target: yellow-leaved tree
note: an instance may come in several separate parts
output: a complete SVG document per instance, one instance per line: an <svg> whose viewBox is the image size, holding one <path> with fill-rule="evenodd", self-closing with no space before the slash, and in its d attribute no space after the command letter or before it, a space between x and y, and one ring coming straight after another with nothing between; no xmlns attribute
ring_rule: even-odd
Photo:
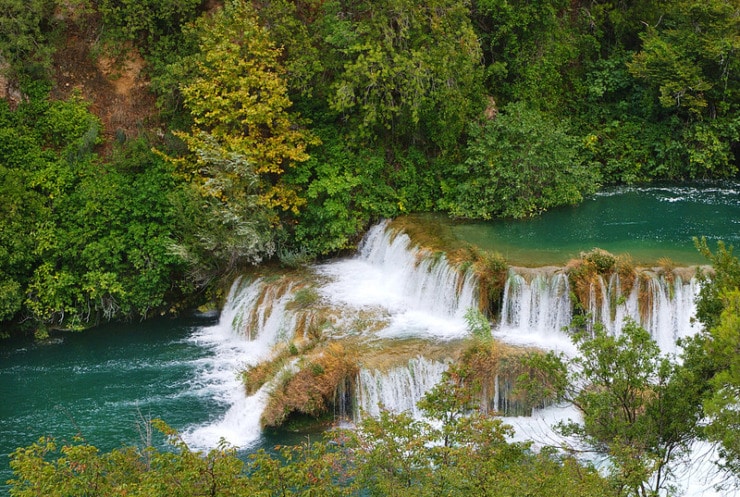
<svg viewBox="0 0 740 497"><path fill-rule="evenodd" d="M179 169L194 187L196 200L203 207L192 227L191 237L183 234L177 249L192 265L196 279L203 283L215 277L227 274L243 263L256 263L275 252L273 234L279 222L281 212L297 213L305 201L295 188L282 180L284 171L308 159L306 147L318 141L302 124L299 115L289 113L291 105L281 63L281 50L271 41L268 30L259 24L257 15L250 3L242 0L231 0L213 14L202 17L194 27L199 50L190 60L192 75L180 88L185 106L193 119L191 130L177 134L187 145L188 153L174 160Z"/></svg>

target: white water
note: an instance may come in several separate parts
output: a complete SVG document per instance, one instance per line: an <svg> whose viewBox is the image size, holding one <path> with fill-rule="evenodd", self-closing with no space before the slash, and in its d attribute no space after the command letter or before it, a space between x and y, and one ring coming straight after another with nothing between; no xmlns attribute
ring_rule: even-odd
<svg viewBox="0 0 740 497"><path fill-rule="evenodd" d="M628 319L634 320L648 331L665 353L677 353L676 340L696 333L692 321L695 311L695 301L700 287L695 279L684 281L679 275L675 275L672 282L650 270L640 270L635 277L637 282L627 295L623 295L618 275L613 275L607 280L599 276L598 284L591 287L590 300L588 310L593 322L600 322L610 333L618 333ZM512 268L505 286L500 324L494 335L502 340L517 345L533 346L573 354L575 349L565 331L572 318L571 290L566 272L558 268L542 268L538 269ZM641 286L650 295L645 308L641 307L639 298Z"/></svg>
<svg viewBox="0 0 740 497"><path fill-rule="evenodd" d="M356 423L364 416L379 417L381 407L395 413L407 412L418 418L421 414L417 405L424 395L440 381L444 372L449 364L441 361L431 361L420 356L410 360L406 366L394 368L388 371L361 369L357 379L357 405L359 409L354 415Z"/></svg>
<svg viewBox="0 0 740 497"><path fill-rule="evenodd" d="M246 447L258 440L261 434L260 417L267 402L267 385L251 396L247 396L238 372L246 366L252 366L268 359L278 341L291 338L293 326L285 307L292 297L291 293L277 294L274 288L266 288L263 280L257 280L248 284L237 281L233 285L218 323L213 326L203 328L191 339L213 351L212 359L204 361L198 373L200 383L207 386L210 395L215 395L227 408L222 416L203 425L191 427L183 433L183 438L192 448L207 449L217 446L222 438L234 446ZM266 292L272 305L257 305Z"/></svg>
<svg viewBox="0 0 740 497"><path fill-rule="evenodd" d="M469 272L461 275L456 269L449 265L443 254L435 257L412 248L409 237L404 234L394 235L387 227L387 223L382 223L370 229L356 257L330 263L316 268L319 273L330 278L331 282L319 289L323 296L332 303L358 309L377 309L389 316L389 325L377 335L387 338L415 337L445 339L462 338L468 333L464 316L468 309L477 305L475 278Z"/></svg>
<svg viewBox="0 0 740 497"><path fill-rule="evenodd" d="M383 222L370 230L357 256L314 267L315 272L326 281L317 289L322 298L321 305L337 309L334 326L341 329L363 309L382 317L383 327L368 334L367 339L412 337L438 341L464 337L468 333L464 317L466 310L477 305L476 285L472 275L452 268L443 256L424 253L411 247L409 238L403 234L394 236ZM232 444L244 447L258 440L260 433L259 419L267 400L269 384L251 397L246 396L237 374L241 368L268 359L275 344L293 338L297 316L285 307L295 295L288 289L271 289L261 279L249 285L234 285L218 325L202 329L194 339L214 350L213 360L204 362L201 373L202 384L209 389L215 389L226 408L223 416L207 424L186 430L184 437L189 444L199 448L214 447L222 437ZM563 328L568 325L572 316L568 279L561 269L545 268L534 270L513 269L506 284L499 326L493 331L499 339L515 344L532 346L574 354L575 350ZM675 339L693 333L691 323L698 286L694 280L685 282L678 278L671 285L663 278L646 272L644 280L652 295L649 309L639 309L637 284L628 295L620 295L618 280L602 281L592 289L592 303L597 292L601 293L601 306L592 305L590 311L608 330L617 331L628 317L635 319L651 332L665 352L675 352ZM396 412L407 411L418 417L417 401L441 379L446 364L419 356L409 361L408 365L384 371L362 369L357 378L356 406L361 413L377 416L380 405ZM553 406L536 412L532 417L504 418L516 428L516 439L533 439L539 445L552 444L559 438L551 428L555 421L579 417L573 406ZM686 495L699 496L719 495L711 489L711 465L707 458L698 459L705 447L697 445L696 461L678 469Z"/></svg>
<svg viewBox="0 0 740 497"><path fill-rule="evenodd" d="M558 269L544 268L540 270L531 270L525 269L511 270L505 286L499 327L494 331L494 335L501 340L516 345L533 346L567 353L571 355L575 353L575 349L569 337L563 330L570 324L572 317L570 291L567 275Z"/></svg>

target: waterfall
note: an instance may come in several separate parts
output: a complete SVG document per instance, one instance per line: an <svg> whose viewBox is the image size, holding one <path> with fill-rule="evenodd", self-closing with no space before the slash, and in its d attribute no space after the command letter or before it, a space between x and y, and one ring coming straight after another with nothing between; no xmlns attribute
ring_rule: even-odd
<svg viewBox="0 0 740 497"><path fill-rule="evenodd" d="M632 319L647 330L665 352L676 352L676 339L689 336L695 332L692 326L692 318L695 312L695 301L699 291L699 285L695 278L686 279L677 271L667 273L649 269L635 271L634 281L629 292L625 294L620 276L616 273L606 277L599 275L589 286L588 301L584 306L594 323L601 323L610 333L617 333L628 319ZM574 305L567 273L564 269L547 267L538 269L522 268L511 268L504 290L500 323L495 335L508 342L521 345L536 346L573 353L568 336L563 331L570 323Z"/></svg>
<svg viewBox="0 0 740 497"><path fill-rule="evenodd" d="M464 318L465 312L472 307L477 307L477 282L471 271L461 272L450 264L443 253L433 253L412 247L411 240L405 233L394 233L385 221L371 228L365 238L356 257L319 266L316 271L331 280L319 290L325 298L333 303L359 309L380 309L389 316L390 323L379 335L385 337L403 337L416 336L449 339L464 337L468 332Z"/></svg>
<svg viewBox="0 0 740 497"><path fill-rule="evenodd" d="M183 434L183 438L191 447L204 449L215 447L222 438L237 446L246 446L258 440L261 434L260 418L268 399L269 386L265 386L252 396L247 396L238 374L239 370L270 358L273 348L279 341L291 338L296 315L286 312L286 306L292 297L290 284L280 286L270 285L260 278L250 282L236 281L232 286L219 320L218 324L200 329L191 339L214 351L211 359L204 362L198 373L202 384L226 410L221 418L205 424L187 429Z"/></svg>
<svg viewBox="0 0 740 497"><path fill-rule="evenodd" d="M699 290L699 285L694 277L685 282L680 274L670 273L669 277L652 270L643 270L636 273L635 281L629 294L623 295L618 275L613 275L607 283L600 278L601 308L591 310L594 316L609 332L616 333L621 329L627 319L633 319L649 332L664 352L676 352L676 339L687 337L695 333L692 323L692 318L695 313L695 303Z"/></svg>
<svg viewBox="0 0 740 497"><path fill-rule="evenodd" d="M420 356L409 360L407 365L391 369L387 371L373 370L362 368L356 382L357 387L355 421L359 421L362 416L368 416L375 417L379 416L381 407L395 413L408 412L418 418L420 414L417 404L429 390L439 382L448 364L442 361L432 361Z"/></svg>
<svg viewBox="0 0 740 497"><path fill-rule="evenodd" d="M312 320L319 308L331 310L327 314L331 330L325 338L342 339L357 333L367 333L366 339L416 337L448 340L465 336L468 330L463 316L469 307L477 306L477 286L473 273L457 271L441 253L434 254L412 247L408 235L394 233L385 222L370 229L357 256L309 268L316 276L312 278L319 300L304 309L292 306L305 283L297 283L289 276L234 283L229 294L217 325L203 328L193 335L194 340L213 351L212 359L204 363L199 373L202 383L226 409L222 417L206 424L188 428L182 436L188 443L197 448L214 447L222 437L237 446L249 445L258 439L261 433L260 418L269 400L272 385L268 382L252 395L247 395L238 375L239 370L270 360L277 344L297 339L298 330ZM407 367L384 372L361 370L354 402L365 411L375 415L379 403L390 409L416 411L416 404L428 389L438 382L446 365L419 357L410 361ZM358 316L365 311L380 324L367 331L357 331Z"/></svg>
<svg viewBox="0 0 740 497"><path fill-rule="evenodd" d="M375 350L391 346L397 356L404 357L404 365L391 368L361 368L352 386L350 380L340 393L339 414L351 404L355 420L362 415L377 416L380 406L393 411L407 411L418 417L417 403L441 378L447 363L427 357L452 357L449 353L431 354L431 347L452 347L452 341L468 336L465 311L478 305L477 281L472 271L455 268L443 253L416 248L407 234L394 232L385 221L370 229L355 256L310 267L299 273L234 283L217 325L199 329L192 338L213 351L213 357L202 364L199 382L225 408L221 418L186 430L183 438L195 447L214 447L222 437L234 445L245 446L257 441L261 433L260 418L271 397L272 381L268 381L249 397L237 374L240 370L272 360L278 344L300 343L308 323L321 322L320 340L348 340L361 349L370 343ZM615 333L628 318L636 320L654 336L664 351L673 351L675 339L690 334L698 283L692 278L683 278L681 273L647 269L638 271L631 285L623 284L618 275L594 278L587 292L586 310L609 330ZM567 268L550 267L533 269L511 268L504 286L495 337L508 343L576 353L565 329L573 317L574 301ZM510 395L510 378L499 377L491 388L491 408L511 414L521 414L522 408ZM299 298L304 289L313 296L306 301ZM399 339L410 339L403 350Z"/></svg>
<svg viewBox="0 0 740 497"><path fill-rule="evenodd" d="M504 289L501 315L495 335L502 340L519 345L543 347L549 349L570 352L574 350L569 337L563 330L570 324L572 317L572 304L567 274L559 268L546 267L536 270L524 268L511 268Z"/></svg>

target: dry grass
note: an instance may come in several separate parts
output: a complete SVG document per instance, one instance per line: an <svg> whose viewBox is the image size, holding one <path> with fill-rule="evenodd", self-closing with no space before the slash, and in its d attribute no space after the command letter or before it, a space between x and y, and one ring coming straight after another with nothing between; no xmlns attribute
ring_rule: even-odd
<svg viewBox="0 0 740 497"><path fill-rule="evenodd" d="M387 340L377 341L367 344L363 344L360 354L360 362L363 367L371 370L386 371L407 365L411 359L422 356L429 360L435 361L456 360L467 345L467 341L462 340L450 342L432 342L418 338L411 338L403 340Z"/></svg>
<svg viewBox="0 0 740 497"><path fill-rule="evenodd" d="M541 398L517 388L516 383L517 378L523 374L534 375L538 373L527 366L524 360L530 353L541 353L530 349L512 346L491 340L472 340L462 352L457 363L469 372L468 385L480 390L480 408L484 411L493 410L498 403L499 414L506 415L530 415L533 408L539 406L543 403ZM545 382L544 378L536 378L537 381ZM543 386L542 391L547 387Z"/></svg>
<svg viewBox="0 0 740 497"><path fill-rule="evenodd" d="M628 295L634 286L636 278L636 273L634 264L629 256L616 256L602 249L595 248L590 251L581 253L580 258L571 260L565 267L571 287L581 308L587 309L592 305L599 307L603 304L600 288L608 283L613 275L619 275L620 290L622 295ZM614 308L615 303L610 303L610 307Z"/></svg>
<svg viewBox="0 0 740 497"><path fill-rule="evenodd" d="M359 370L356 353L337 342L332 342L319 352L303 358L300 363L298 372L282 379L273 392L262 417L262 426L278 426L284 423L291 413L300 413L316 417L326 412L334 405L337 393L344 390L348 382L353 382Z"/></svg>

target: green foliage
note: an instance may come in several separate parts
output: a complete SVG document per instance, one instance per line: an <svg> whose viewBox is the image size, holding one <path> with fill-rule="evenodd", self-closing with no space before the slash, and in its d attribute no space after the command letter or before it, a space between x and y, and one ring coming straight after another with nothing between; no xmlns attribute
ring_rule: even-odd
<svg viewBox="0 0 740 497"><path fill-rule="evenodd" d="M633 322L627 322L615 337L598 326L591 332L584 329L575 331L573 339L581 354L565 363L551 355L540 363L558 393L579 408L584 421L563 423L558 427L562 433L576 437L589 448L608 457L611 463L610 477L621 493L628 495L649 496L671 488L672 465L686 453L698 435L702 386L678 364L661 355L658 346L648 333Z"/></svg>
<svg viewBox="0 0 740 497"><path fill-rule="evenodd" d="M111 167L102 175L99 163L89 160L75 164L75 172L62 163L68 182L61 184L42 184L54 198L54 211L49 223L39 226L37 253L46 262L35 270L26 303L36 319L49 325L73 328L91 326L100 320L133 315L145 316L165 305L166 298L173 288L171 280L182 262L167 250L174 230L174 211L167 197L174 186L170 169L148 149L145 141L131 143L113 157ZM60 174L53 177L58 181Z"/></svg>
<svg viewBox="0 0 740 497"><path fill-rule="evenodd" d="M436 0L422 4L406 0L383 0L357 3L347 14L340 2L331 2L325 7L338 22L331 38L334 50L344 55L342 68L333 84L329 102L332 108L351 120L359 138L368 141L380 136L407 144L419 139L427 140L444 150L454 146L464 131L468 121L481 110L480 50L465 4L456 0Z"/></svg>
<svg viewBox="0 0 740 497"><path fill-rule="evenodd" d="M105 25L108 29L108 35L113 42L133 41L143 48L152 47L164 37L178 33L181 26L194 20L203 0L99 0L97 7Z"/></svg>
<svg viewBox="0 0 740 497"><path fill-rule="evenodd" d="M535 453L527 442L507 442L512 429L493 417L474 410L477 396L467 380L468 371L453 368L445 374L441 383L430 391L420 405L427 418L423 421L414 420L406 414L393 415L384 412L379 419L366 419L356 432L350 433L349 456L358 469L356 484L370 495L427 496L449 495L512 496L533 494L542 496L571 494L576 495L611 495L609 484L592 468L584 466L567 457L562 459L547 451Z"/></svg>
<svg viewBox="0 0 740 497"><path fill-rule="evenodd" d="M142 138L115 149L104 166L94 152L100 141L100 121L88 110L88 104L77 96L65 101L52 101L39 91L32 100L23 103L13 112L0 108L0 173L3 177L0 228L0 285L8 290L0 301L0 320L9 321L23 314L28 324L45 329L57 327L71 329L89 327L103 320L135 316L149 316L155 309L160 311L177 292L178 284L172 285L183 262L167 250L174 232L174 212L169 199L176 183L168 166L151 152L149 144Z"/></svg>
<svg viewBox="0 0 740 497"><path fill-rule="evenodd" d="M718 325L721 315L725 307L724 294L740 288L740 262L737 257L733 255L733 246L727 247L723 241L717 242L717 250L713 253L708 245L706 238L702 237L702 239L694 238L694 243L698 251L706 257L712 268L711 274L701 271L697 274L702 282L697 303L696 317L704 326L705 330L710 330Z"/></svg>
<svg viewBox="0 0 740 497"><path fill-rule="evenodd" d="M280 176L288 169L307 160L306 146L318 143L308 130L301 129L298 116L291 115L288 110L292 106L283 77L284 70L279 60L280 51L269 38L269 33L259 25L256 13L248 2L233 0L211 18L203 18L198 27L200 54L192 59L198 70L193 80L184 83L181 88L185 103L193 118L194 126L190 133L180 135L194 156L182 162L185 171L198 181L206 197L215 197L227 203L239 204L239 191L248 188L257 176L262 205L297 212L304 201L287 185L280 181ZM233 168L224 170L220 162L225 157Z"/></svg>
<svg viewBox="0 0 740 497"><path fill-rule="evenodd" d="M376 149L366 149L358 151L348 146L345 140L334 131L323 129L320 135L324 145L313 152L309 160L300 167L288 172L286 180L305 190L306 204L297 217L298 223L293 227L292 246L311 255L323 255L353 247L361 230L373 219L380 217L391 217L399 213L398 195L391 185L387 167L381 151Z"/></svg>
<svg viewBox="0 0 740 497"><path fill-rule="evenodd" d="M703 405L706 422L705 435L708 440L718 445L722 459L721 466L736 478L740 475L740 441L737 436L740 423L737 407L737 396L740 389L740 366L737 353L740 342L740 264L731 247L726 247L724 243L718 241L716 252L709 249L706 239L701 240L695 239L696 246L708 259L712 266L711 274L700 273L701 287L697 305L697 318L704 326L703 330L683 345L686 350L685 359L687 372L705 384Z"/></svg>
<svg viewBox="0 0 740 497"><path fill-rule="evenodd" d="M55 22L53 16L55 5L55 0L0 0L0 53L2 57L0 63L5 62L9 64L12 75L27 78L35 78L44 77L51 66L51 59L53 51L50 41Z"/></svg>
<svg viewBox="0 0 740 497"><path fill-rule="evenodd" d="M730 81L740 68L735 54L740 47L740 17L735 6L730 2L719 0L700 2L693 0L680 0L659 23L645 31L642 37L643 45L629 66L631 72L658 90L658 99L661 105L692 117L706 116L712 118L724 114L737 105L738 80Z"/></svg>
<svg viewBox="0 0 740 497"><path fill-rule="evenodd" d="M194 124L190 132L177 134L188 146L189 154L172 160L194 188L189 207L185 212L194 213L200 220L188 227L182 241L176 245L177 252L191 264L193 278L201 284L229 275L242 264L259 262L275 253L274 229L279 223L279 214L286 211L296 214L305 202L293 184L282 180L285 171L308 159L306 146L317 143L312 134L299 126L299 119L287 111L291 105L283 75L284 70L280 62L281 51L274 46L267 31L259 25L256 13L250 3L237 0L229 2L212 17L202 18L196 26L199 51L190 61L196 68L193 78L183 83L181 91Z"/></svg>
<svg viewBox="0 0 740 497"><path fill-rule="evenodd" d="M556 112L567 104L571 95L560 90L571 85L570 74L575 66L574 62L578 56L578 38L580 33L568 26L568 2L561 0L550 0L538 2L495 0L483 0L476 3L481 44L486 61L486 84L491 94L504 103L522 100L531 103L535 108Z"/></svg>
<svg viewBox="0 0 740 497"><path fill-rule="evenodd" d="M483 341L492 341L492 328L491 324L486 317L480 310L471 307L466 312L464 317L467 325L468 330L474 338Z"/></svg>
<svg viewBox="0 0 740 497"><path fill-rule="evenodd" d="M598 172L589 169L577 156L577 141L569 132L567 126L556 122L546 115L520 103L507 106L501 115L481 126L475 125L472 131L473 140L468 147L468 157L465 164L455 169L456 181L448 181L444 186L445 194L444 207L456 216L489 219L496 216L520 218L536 215L553 207L574 204L582 200L582 195L593 192L597 185Z"/></svg>
<svg viewBox="0 0 740 497"><path fill-rule="evenodd" d="M704 343L704 353L713 362L716 372L710 380L711 393L703 405L708 419L706 434L708 439L719 444L723 466L736 476L740 475L740 413L737 408L737 400L740 393L740 362L737 351L740 346L740 292L737 288L723 293L723 309L718 322L710 331L710 335Z"/></svg>
<svg viewBox="0 0 740 497"><path fill-rule="evenodd" d="M184 279L204 284L276 255L291 265L354 247L363 229L375 219L411 212L441 210L464 218L528 217L557 206L577 203L601 183L629 183L666 179L734 177L738 163L738 10L728 0L617 2L490 0L435 0L421 4L407 0L225 2L129 0L0 0L0 46L13 107L0 103L0 289L0 320L12 319L25 312L51 326L84 326L106 316L148 314L178 294ZM99 121L79 96L49 101L52 54L60 47L84 43L94 30L104 49L123 60L132 49L146 57L145 70L168 128L184 130L179 143L167 128L158 147L177 160L177 178L140 143L111 154ZM162 219L160 230L144 212L144 207ZM166 278L175 278L175 290L166 290ZM190 273L182 275L181 261L189 262ZM54 87L54 96L68 91Z"/></svg>

